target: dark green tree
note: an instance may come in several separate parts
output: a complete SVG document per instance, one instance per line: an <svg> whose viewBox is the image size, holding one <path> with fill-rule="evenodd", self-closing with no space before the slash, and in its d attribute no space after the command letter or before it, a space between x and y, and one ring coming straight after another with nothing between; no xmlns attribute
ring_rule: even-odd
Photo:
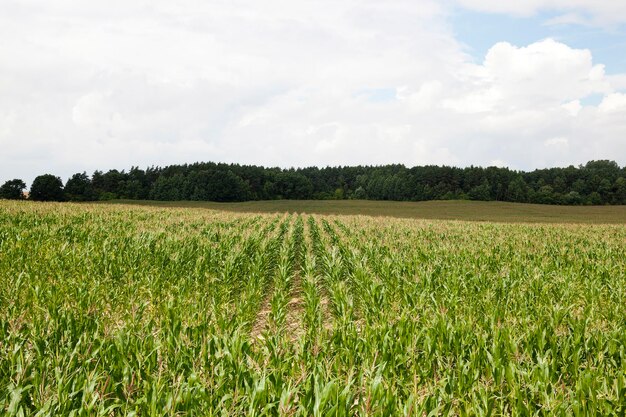
<svg viewBox="0 0 626 417"><path fill-rule="evenodd" d="M90 180L95 199L132 199L230 201L285 199L302 199L365 198L375 200L399 200L416 201L440 199L468 199L492 201L532 202L550 204L626 204L625 187L626 170L613 161L591 161L585 165L543 169L530 172L519 172L497 167L479 167L419 166L408 168L400 164L377 166L281 168L207 162L140 169L134 166L128 172L114 170L94 172ZM65 192L70 200L91 199L88 184L89 179L84 173L69 179Z"/></svg>
<svg viewBox="0 0 626 417"><path fill-rule="evenodd" d="M472 188L469 193L469 198L473 200L487 201L491 200L490 191L491 193L491 188L489 183L486 178L481 185Z"/></svg>
<svg viewBox="0 0 626 417"><path fill-rule="evenodd" d="M60 178L51 174L44 174L35 178L31 187L29 198L35 201L64 201L64 195L63 184Z"/></svg>
<svg viewBox="0 0 626 417"><path fill-rule="evenodd" d="M543 185L538 191L535 195L535 200L534 202L542 204L553 204L557 202L553 187L549 185Z"/></svg>
<svg viewBox="0 0 626 417"><path fill-rule="evenodd" d="M613 203L616 204L622 204L622 205L626 204L626 180L623 176L616 179L614 186L614 199Z"/></svg>
<svg viewBox="0 0 626 417"><path fill-rule="evenodd" d="M212 180L210 192L214 201L226 202L245 201L249 199L249 186L243 179L230 170L214 176L214 182Z"/></svg>
<svg viewBox="0 0 626 417"><path fill-rule="evenodd" d="M573 205L578 205L582 203L582 199L580 195L577 191L571 191L565 195L564 198L564 204Z"/></svg>
<svg viewBox="0 0 626 417"><path fill-rule="evenodd" d="M278 194L277 198L286 199L308 199L312 197L313 187L311 181L303 175L294 171L289 170L275 175L275 189ZM328 191L330 195L334 196L336 186Z"/></svg>
<svg viewBox="0 0 626 417"><path fill-rule="evenodd" d="M5 182L0 188L0 199L7 199L16 200L23 199L24 197L23 193L26 188L26 184L20 179L14 179Z"/></svg>
<svg viewBox="0 0 626 417"><path fill-rule="evenodd" d="M64 190L65 192L66 199L70 201L92 201L96 199L96 195L91 180L87 174L84 172L74 174L66 183Z"/></svg>
<svg viewBox="0 0 626 417"><path fill-rule="evenodd" d="M363 200L367 198L367 195L365 189L361 186L359 186L354 192L352 196L354 199L358 199Z"/></svg>
<svg viewBox="0 0 626 417"><path fill-rule="evenodd" d="M589 205L601 205L602 203L602 199L601 195L597 192L593 190L588 196L585 203Z"/></svg>
<svg viewBox="0 0 626 417"><path fill-rule="evenodd" d="M164 176L160 176L153 185L150 195L151 199L165 201L169 201L184 200L185 178L182 174L176 174L168 177Z"/></svg>
<svg viewBox="0 0 626 417"><path fill-rule="evenodd" d="M506 196L506 200L514 202L528 202L528 186L524 180L522 176L518 176L508 184Z"/></svg>

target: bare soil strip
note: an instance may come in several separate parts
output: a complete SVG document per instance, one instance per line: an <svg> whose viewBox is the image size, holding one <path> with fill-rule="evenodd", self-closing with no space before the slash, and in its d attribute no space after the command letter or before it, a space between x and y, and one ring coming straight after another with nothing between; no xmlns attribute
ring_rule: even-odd
<svg viewBox="0 0 626 417"><path fill-rule="evenodd" d="M269 317L271 313L271 309L270 302L273 290L272 292L271 288L266 294L262 304L261 308L258 313L254 324L251 330L250 335L252 341L256 340L260 337L262 333L268 326L269 321Z"/></svg>
<svg viewBox="0 0 626 417"><path fill-rule="evenodd" d="M304 325L302 319L304 308L304 301L301 295L301 278L299 272L294 281L294 286L292 292L292 297L288 303L286 320L285 325L286 334L293 343L300 338L304 333Z"/></svg>
<svg viewBox="0 0 626 417"><path fill-rule="evenodd" d="M274 291L274 287L271 276L265 278L267 280L264 298L253 325L250 334L251 341L257 340L261 336L262 332L268 328L271 311L271 301ZM283 241L290 237L291 225L283 237ZM288 214L285 214L277 229L280 229L280 225L283 221L287 221ZM273 267L272 268L272 273L276 273Z"/></svg>
<svg viewBox="0 0 626 417"><path fill-rule="evenodd" d="M294 272L292 284L290 290L290 299L287 306L287 312L285 324L285 329L290 340L293 342L300 338L304 333L303 312L304 314L304 303L302 285L302 269L303 259L296 258L293 270ZM304 222L304 229L301 237L306 240L306 222ZM296 221L301 220L300 214L296 220ZM300 242L300 244L305 245L305 242Z"/></svg>

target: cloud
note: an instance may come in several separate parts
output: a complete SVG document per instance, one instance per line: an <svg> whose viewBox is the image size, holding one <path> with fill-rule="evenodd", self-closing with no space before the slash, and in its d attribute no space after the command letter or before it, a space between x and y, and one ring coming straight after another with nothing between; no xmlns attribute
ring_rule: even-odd
<svg viewBox="0 0 626 417"><path fill-rule="evenodd" d="M396 93L396 99L403 100L408 102L412 110L419 111L424 111L432 109L435 104L440 100L443 88L443 86L441 82L437 80L427 81L420 85L416 91L411 91L410 87L404 86L397 88Z"/></svg>
<svg viewBox="0 0 626 417"><path fill-rule="evenodd" d="M474 137L481 136L476 142L490 145L480 147L481 152L490 153L521 168L560 165L583 162L588 159L615 158L626 150L626 143L620 139L620 132L626 131L625 118L601 116L612 111L624 113L626 101L623 94L615 93L610 78L605 75L603 65L593 64L591 51L574 49L554 40L549 39L518 48L508 43L498 43L489 50L483 63L479 65L469 64L459 69L460 84L456 92L442 102L444 107L461 114L466 114L472 118L467 127ZM600 106L582 106L580 100L594 94L605 95Z"/></svg>
<svg viewBox="0 0 626 417"><path fill-rule="evenodd" d="M599 111L606 113L621 113L621 115L626 115L626 94L620 93L613 93L604 97L602 101L599 106Z"/></svg>
<svg viewBox="0 0 626 417"><path fill-rule="evenodd" d="M502 167L506 167L510 165L504 161L499 159L495 159L490 162L489 166Z"/></svg>
<svg viewBox="0 0 626 417"><path fill-rule="evenodd" d="M492 46L481 64L473 63L449 26L447 11L435 0L357 1L216 1L113 0L104 5L74 0L7 0L0 3L0 141L0 181L18 176L28 181L47 171L66 178L76 171L191 162L205 160L287 166L383 163L481 165L504 162L523 169L626 155L623 134L626 130L620 88L626 87L626 74L606 76L603 65L594 63L592 53L550 39L519 47L503 41ZM581 106L581 100L594 93L605 97L599 106ZM557 150L544 144L552 138L568 138L569 147Z"/></svg>
<svg viewBox="0 0 626 417"><path fill-rule="evenodd" d="M566 110L573 116L577 116L581 109L582 109L582 105L579 99L564 103L561 107Z"/></svg>
<svg viewBox="0 0 626 417"><path fill-rule="evenodd" d="M470 91L458 98L448 100L446 106L461 112L483 112L506 108L510 110L540 106L554 106L596 93L606 93L612 89L605 77L603 65L593 65L591 51L573 49L562 43L548 39L523 47L517 47L505 42L498 43L489 50L482 65L462 67L461 77Z"/></svg>
<svg viewBox="0 0 626 417"><path fill-rule="evenodd" d="M599 25L612 24L618 24L626 22L626 3L618 0L548 0L503 1L498 0L457 0L458 4L467 8L483 12L509 14L517 16L531 16L544 11L562 13L549 21L552 24L565 24L578 23Z"/></svg>
<svg viewBox="0 0 626 417"><path fill-rule="evenodd" d="M556 138L551 138L545 141L544 143L546 147L568 147L569 143L568 139L563 137L554 137Z"/></svg>

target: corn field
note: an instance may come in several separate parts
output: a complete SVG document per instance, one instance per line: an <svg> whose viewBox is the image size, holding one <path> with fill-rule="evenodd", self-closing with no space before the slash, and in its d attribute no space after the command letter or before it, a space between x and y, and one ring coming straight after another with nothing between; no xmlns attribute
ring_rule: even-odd
<svg viewBox="0 0 626 417"><path fill-rule="evenodd" d="M0 414L8 416L234 416L329 416L624 415L626 411L626 226L508 224L293 214L242 214L208 210L96 205L44 204L0 201Z"/></svg>

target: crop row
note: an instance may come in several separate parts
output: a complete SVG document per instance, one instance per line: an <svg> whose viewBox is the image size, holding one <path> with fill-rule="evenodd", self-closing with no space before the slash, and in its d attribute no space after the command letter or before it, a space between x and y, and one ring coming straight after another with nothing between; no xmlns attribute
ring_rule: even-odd
<svg viewBox="0 0 626 417"><path fill-rule="evenodd" d="M531 225L396 220L360 217L236 214L215 211L0 202L0 285L7 290L0 292L0 410L7 415L339 415L624 415L626 404L626 230L623 226Z"/></svg>

